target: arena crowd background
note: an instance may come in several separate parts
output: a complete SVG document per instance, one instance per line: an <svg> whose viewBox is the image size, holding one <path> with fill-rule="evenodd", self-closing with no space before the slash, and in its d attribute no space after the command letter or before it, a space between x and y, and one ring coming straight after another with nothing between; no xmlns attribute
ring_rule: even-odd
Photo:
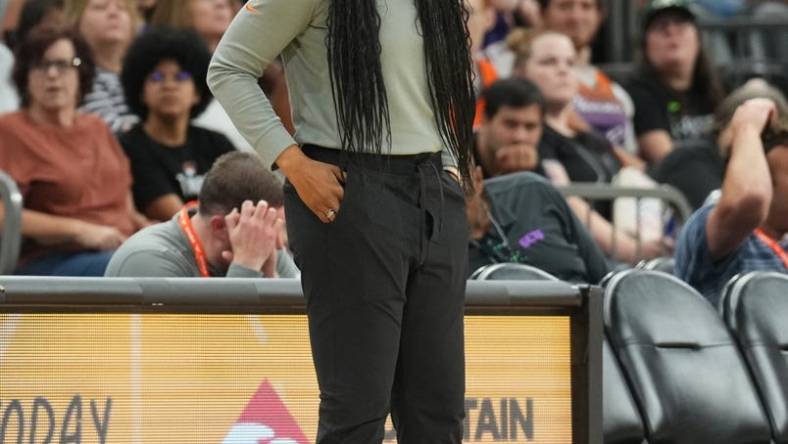
<svg viewBox="0 0 788 444"><path fill-rule="evenodd" d="M471 231L466 326L466 442L545 443L788 443L788 211L788 163L780 156L788 147L788 1L780 0L467 0L471 51L476 69L476 188L466 196ZM255 152L212 95L206 80L212 53L243 2L232 0L0 0L0 224L0 443L204 442L289 444L312 442L316 433L318 397L296 265L289 256L285 229L277 235L276 260L244 279L220 267L208 285L195 274L124 272L109 263L115 251L147 226L176 222L182 208L195 200L214 161L235 151ZM295 133L283 60L271 63L257 81L287 130ZM739 129L756 123L759 105L773 110L755 138L746 140ZM282 179L276 172L271 177L275 197ZM389 422L385 442L397 441ZM715 244L733 245L715 256Z"/></svg>

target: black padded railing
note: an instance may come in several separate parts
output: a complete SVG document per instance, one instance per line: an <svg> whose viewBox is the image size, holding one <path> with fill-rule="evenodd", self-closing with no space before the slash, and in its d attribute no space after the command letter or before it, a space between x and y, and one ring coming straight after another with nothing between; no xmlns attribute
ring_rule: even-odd
<svg viewBox="0 0 788 444"><path fill-rule="evenodd" d="M70 278L3 276L0 280L0 313L135 313L264 314L303 314L305 310L300 281L293 279L210 279L188 278L178 279L156 278ZM601 291L598 287L576 286L560 282L488 281L468 281L466 295L466 313L492 315L569 316L570 330L572 410L573 443L602 444L602 324Z"/></svg>

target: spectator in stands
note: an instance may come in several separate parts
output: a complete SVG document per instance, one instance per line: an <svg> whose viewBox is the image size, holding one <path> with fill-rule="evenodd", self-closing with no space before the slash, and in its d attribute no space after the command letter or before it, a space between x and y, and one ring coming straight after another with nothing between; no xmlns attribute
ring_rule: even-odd
<svg viewBox="0 0 788 444"><path fill-rule="evenodd" d="M545 108L544 98L538 88L527 80L516 78L497 81L483 91L482 96L486 102L483 111L480 127L476 130L474 152L475 163L480 169L484 178L524 171L530 171L545 176L539 157L538 147L543 131Z"/></svg>
<svg viewBox="0 0 788 444"><path fill-rule="evenodd" d="M788 272L785 236L788 231L788 102L778 91L762 83L748 83L726 99L716 117L718 126L723 129L719 139L729 159L719 200L701 208L693 215L685 226L677 245L675 273L716 304L725 283L735 275L758 270Z"/></svg>
<svg viewBox="0 0 788 444"><path fill-rule="evenodd" d="M538 148L543 131L545 115L550 109L539 90L530 81L515 78L499 81L483 92L483 97L486 103L482 125L477 129L474 156L484 176L489 177L520 171L529 171L542 175L548 170L563 169L554 159L543 159ZM617 260L632 263L643 257L654 257L661 253L662 247L659 242L644 243L638 256L638 244L631 235L617 230L604 218L586 204L582 199L569 197L568 201L570 206L582 220L587 220L590 212L590 229L597 244L609 255ZM612 240L612 235L616 236L615 252Z"/></svg>
<svg viewBox="0 0 788 444"><path fill-rule="evenodd" d="M30 31L39 25L46 26L60 26L64 21L63 8L64 10L64 0L23 0L16 27L6 36L10 48L15 49L17 44L22 42Z"/></svg>
<svg viewBox="0 0 788 444"><path fill-rule="evenodd" d="M163 26L194 31L203 39L212 53L232 20L236 10L232 0L168 0L158 2L150 21L151 26ZM273 62L258 81L270 99L275 110L291 134L294 132L290 112L288 94L281 65ZM230 139L238 150L252 151L251 144L238 132L223 107L214 99L203 112L194 120L194 125L220 132Z"/></svg>
<svg viewBox="0 0 788 444"><path fill-rule="evenodd" d="M484 106L483 102L480 98L481 91L488 87L498 79L498 74L496 68L483 49L484 38L487 32L495 24L496 12L488 0L466 0L466 5L469 10L469 17L467 23L471 45L471 54L474 64L474 89L477 94L477 102L476 113L474 123L474 129L479 126L483 111Z"/></svg>
<svg viewBox="0 0 788 444"><path fill-rule="evenodd" d="M140 120L131 110L126 103L120 78L123 58L138 29L139 23L134 0L66 0L65 13L67 22L75 27L91 48L96 65L97 71L92 90L86 94L80 111L98 114L116 134L126 132Z"/></svg>
<svg viewBox="0 0 788 444"><path fill-rule="evenodd" d="M3 33L1 38L7 42L9 40L9 36L13 33L16 27L23 0L0 0L0 33Z"/></svg>
<svg viewBox="0 0 788 444"><path fill-rule="evenodd" d="M234 149L230 141L220 133L195 126L191 121L204 110L211 98L206 82L206 77L210 54L200 38L190 31L167 28L152 28L134 41L127 54L121 76L128 105L143 121L119 138L131 162L135 203L149 218L161 221L168 220L181 209L184 203L197 198L205 174L219 156Z"/></svg>
<svg viewBox="0 0 788 444"><path fill-rule="evenodd" d="M0 40L0 113L17 110L19 106L19 98L11 80L11 73L14 62L13 50L18 42L34 27L39 24L57 25L62 21L63 0L27 0L22 6L19 1L11 5L6 12L6 0L1 0L0 5L0 17L6 17L5 27L9 27ZM18 23L10 17L18 15ZM8 17L3 15L8 11Z"/></svg>
<svg viewBox="0 0 788 444"><path fill-rule="evenodd" d="M494 25L485 35L482 45L485 51L492 59L501 77L510 77L513 60L513 55L507 47L506 41L508 34L516 30L526 28L538 28L540 25L539 0L488 0L488 4L494 8L497 13Z"/></svg>
<svg viewBox="0 0 788 444"><path fill-rule="evenodd" d="M466 198L466 212L470 228L469 261L469 273L487 264L509 262L522 263L534 266L564 280L574 282L597 283L609 272L605 258L582 224L572 212L563 196L545 179L531 172L523 172L501 176L483 182L481 167L476 167L474 174L474 185L473 194Z"/></svg>
<svg viewBox="0 0 788 444"><path fill-rule="evenodd" d="M130 190L131 178L127 159L108 127L98 117L78 112L77 106L84 91L89 90L95 71L86 42L70 31L46 28L37 28L29 33L18 49L13 75L17 89L21 97L22 110L0 117L0 168L8 173L18 184L23 195L22 233L25 239L21 256L19 274L101 276L113 250L129 235L148 222L134 210Z"/></svg>
<svg viewBox="0 0 788 444"><path fill-rule="evenodd" d="M151 26L167 26L182 29L190 29L196 32L205 42L210 52L214 51L220 40L233 18L234 10L231 0L168 0L157 3L151 19Z"/></svg>
<svg viewBox="0 0 788 444"><path fill-rule="evenodd" d="M283 249L281 236L283 221L283 195L281 183L263 164L259 157L252 153L234 152L221 156L206 174L204 183L199 195L199 206L183 209L169 221L150 226L131 237L116 251L106 271L106 276L115 277L297 277L298 271L288 253Z"/></svg>
<svg viewBox="0 0 788 444"><path fill-rule="evenodd" d="M149 23L156 8L157 0L137 0L135 1L138 13L141 18L145 24Z"/></svg>
<svg viewBox="0 0 788 444"><path fill-rule="evenodd" d="M602 136L590 131L580 130L571 119L575 114L572 104L578 93L578 80L574 68L576 57L574 46L568 36L552 31L524 34L516 45L518 49L514 71L516 76L528 79L535 83L544 94L546 101L546 123L540 146L540 154L549 177L554 183L581 182L610 183L623 165L639 168L643 165L636 157L613 146ZM600 203L596 207L606 218L611 216L610 204Z"/></svg>
<svg viewBox="0 0 788 444"><path fill-rule="evenodd" d="M546 99L546 124L540 149L543 159L555 159L563 167L559 174L565 173L571 181L594 182L609 182L622 165L641 166L639 161L621 150L614 147L603 137L591 132L578 130L571 120L574 111L572 105L574 98L578 95L579 83L574 67L577 55L572 42L566 35L552 31L523 34L520 42L515 45L518 49L514 70L515 76L528 79L539 87ZM551 179L556 180L558 174L548 170Z"/></svg>
<svg viewBox="0 0 788 444"><path fill-rule="evenodd" d="M13 54L4 41L4 36L0 36L0 113L16 110L18 107L18 98L11 82L11 72L14 61ZM0 18L4 14L7 4L6 0L0 0Z"/></svg>
<svg viewBox="0 0 788 444"><path fill-rule="evenodd" d="M714 110L724 96L720 83L702 47L700 35L693 12L688 8L688 0L652 0L644 11L642 48L643 58L638 74L628 85L628 90L636 106L634 121L641 156L653 164L663 159L674 149L704 138L711 133Z"/></svg>
<svg viewBox="0 0 788 444"><path fill-rule="evenodd" d="M578 54L575 68L579 82L579 90L573 101L574 109L591 127L596 132L605 136L612 145L623 148L628 152L634 154L638 152L632 119L634 115L634 105L631 98L624 88L612 80L603 72L591 64L593 42L604 20L605 14L601 0L540 0L541 12L541 23L544 28L562 33L570 37Z"/></svg>

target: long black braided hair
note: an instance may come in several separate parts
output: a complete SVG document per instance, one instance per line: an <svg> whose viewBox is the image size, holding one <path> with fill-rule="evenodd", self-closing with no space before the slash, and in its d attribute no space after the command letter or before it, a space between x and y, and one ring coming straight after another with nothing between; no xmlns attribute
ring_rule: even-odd
<svg viewBox="0 0 788 444"><path fill-rule="evenodd" d="M381 49L379 34L381 19L376 6L378 0L331 0L328 13L328 33L327 38L328 60L335 108L337 113L342 149L349 152L365 152L382 154L384 145L391 147L391 134L390 117L380 57ZM419 31L423 39L429 89L436 122L443 142L458 161L461 174L469 184L468 158L472 139L472 123L475 110L471 58L469 50L469 35L466 25L468 13L463 0L414 0L418 15Z"/></svg>

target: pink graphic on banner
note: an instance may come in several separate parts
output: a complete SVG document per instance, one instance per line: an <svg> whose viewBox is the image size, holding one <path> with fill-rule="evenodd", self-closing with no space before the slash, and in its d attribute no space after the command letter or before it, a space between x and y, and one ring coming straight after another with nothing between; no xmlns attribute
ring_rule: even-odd
<svg viewBox="0 0 788 444"><path fill-rule="evenodd" d="M266 378L261 384L257 391L223 441L223 444L309 444L307 440L297 423Z"/></svg>

